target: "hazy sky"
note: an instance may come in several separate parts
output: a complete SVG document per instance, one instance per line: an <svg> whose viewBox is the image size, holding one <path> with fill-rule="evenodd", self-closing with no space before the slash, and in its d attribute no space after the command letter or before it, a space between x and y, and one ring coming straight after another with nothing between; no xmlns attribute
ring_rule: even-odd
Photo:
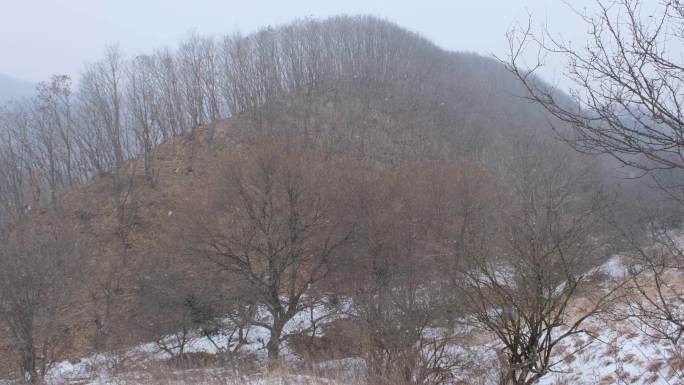
<svg viewBox="0 0 684 385"><path fill-rule="evenodd" d="M526 20L528 12L532 14L537 25L547 21L557 31L573 41L583 40L584 28L563 0L393 0L337 0L333 1L309 0L266 1L262 0L58 0L0 0L0 72L28 80L43 80L55 73L78 74L84 63L95 60L101 55L106 44L117 43L128 54L148 52L155 48L174 45L191 30L204 34L224 34L238 31L248 33L264 26L285 23L295 18L310 17L321 18L337 14L370 14L384 18L418 32L447 49L473 51L485 54L504 55L506 46L505 33L518 20ZM593 8L593 0L572 0L573 7L580 9L584 7Z"/></svg>

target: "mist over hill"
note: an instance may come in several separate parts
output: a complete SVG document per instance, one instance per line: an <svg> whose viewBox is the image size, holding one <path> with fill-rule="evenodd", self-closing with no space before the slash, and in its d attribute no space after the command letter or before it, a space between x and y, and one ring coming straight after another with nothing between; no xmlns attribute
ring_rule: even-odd
<svg viewBox="0 0 684 385"><path fill-rule="evenodd" d="M0 104L16 98L27 97L32 96L35 91L35 84L31 82L17 79L5 74L0 73Z"/></svg>
<svg viewBox="0 0 684 385"><path fill-rule="evenodd" d="M373 16L341 16L323 20L303 20L246 35L210 36L190 35L173 50L163 49L131 57L111 46L101 60L87 64L75 88L69 76L53 76L37 96L11 104L0 116L0 262L0 315L4 321L1 369L16 379L97 382L101 373L152 373L150 368L214 368L219 375L287 371L313 372L317 365L336 367L342 362L361 362L354 370L368 384L490 384L495 376L534 366L555 353L556 338L585 333L573 319L590 319L613 286L602 265L621 244L608 220L632 231L636 192L616 182L611 168L602 160L572 151L549 129L572 132L568 126L525 98L527 92L501 62L477 54L445 51L420 35ZM674 216L679 213L656 199L641 206Z"/></svg>

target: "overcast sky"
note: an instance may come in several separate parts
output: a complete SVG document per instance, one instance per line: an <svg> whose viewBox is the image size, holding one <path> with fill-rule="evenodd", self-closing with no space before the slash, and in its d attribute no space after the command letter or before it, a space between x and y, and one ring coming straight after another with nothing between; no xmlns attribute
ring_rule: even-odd
<svg viewBox="0 0 684 385"><path fill-rule="evenodd" d="M223 34L239 31L247 34L263 26L283 24L296 18L311 17L321 18L337 14L370 14L390 20L419 33L446 49L474 51L487 55L505 55L506 43L504 34L517 21L527 19L527 13L532 14L537 25L546 22L565 37L574 41L583 40L584 28L562 0L357 0L282 0L191 0L0 0L0 72L19 78L36 81L44 80L54 73L78 74L83 65L100 57L106 44L118 43L124 52L131 54L144 53L163 46L173 46L191 30L204 34ZM593 8L593 0L572 0L573 8Z"/></svg>

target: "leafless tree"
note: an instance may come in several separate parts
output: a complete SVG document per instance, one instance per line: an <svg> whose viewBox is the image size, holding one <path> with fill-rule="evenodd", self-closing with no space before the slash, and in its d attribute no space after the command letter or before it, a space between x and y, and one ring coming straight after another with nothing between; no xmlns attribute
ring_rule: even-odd
<svg viewBox="0 0 684 385"><path fill-rule="evenodd" d="M255 304L262 306L268 315L256 314L248 323L267 329L271 335L266 346L270 363L274 366L278 362L281 343L289 337L285 328L289 321L307 308L308 303L314 299L309 296L311 287L326 276L340 249L350 238L350 232L341 225L332 205L326 198L335 184L329 167L325 167L325 162L317 162L275 146L267 146L263 149L255 149L256 155L238 162L223 163L223 186L208 208L207 215L199 216L192 234L195 254L209 259L240 285Z"/></svg>
<svg viewBox="0 0 684 385"><path fill-rule="evenodd" d="M121 301L125 295L132 295L131 290L126 288L126 282L130 282L130 277L135 271L135 267L131 258L131 235L134 230L140 204L137 193L140 187L135 184L138 175L135 162L129 162L123 167L111 172L111 182L115 185L111 187L111 206L115 219L113 231L114 239L114 252L104 264L95 267L96 271L89 291L92 301L95 305L94 322L96 326L96 331L94 343L98 349L106 348L113 331L115 320L120 314L116 313Z"/></svg>
<svg viewBox="0 0 684 385"><path fill-rule="evenodd" d="M26 148L21 145L21 132L20 127L24 126L25 118L23 113L6 109L3 112L0 122L2 126L3 140L3 144L0 148L0 173L3 182L0 185L2 201L2 214L0 218L0 222L6 223L24 213L28 203L27 194L27 189L29 184L26 167L27 163L23 152Z"/></svg>
<svg viewBox="0 0 684 385"><path fill-rule="evenodd" d="M575 129L572 136L567 138L579 151L608 154L625 164L644 171L659 169L682 169L684 165L681 142L682 130L681 92L682 66L676 50L684 37L682 26L684 6L676 1L662 1L656 9L647 9L639 1L622 0L618 1L597 1L598 10L596 14L576 13L589 28L587 44L579 48L545 30L536 35L529 26L509 33L510 53L507 65L529 92L529 97L563 122L569 123ZM549 56L564 59L567 64L565 79L570 85L569 100L555 89L538 80L535 72L544 65L543 59ZM530 54L529 49L535 49L538 60L526 68L525 56Z"/></svg>
<svg viewBox="0 0 684 385"><path fill-rule="evenodd" d="M117 47L109 46L106 52L105 58L89 67L82 75L80 93L84 107L91 110L91 115L98 120L92 123L97 125L92 129L101 130L98 137L106 148L99 151L106 151L111 158L109 160L114 168L118 168L122 166L125 159L128 142L124 126L124 87L123 87L125 68L124 58Z"/></svg>
<svg viewBox="0 0 684 385"><path fill-rule="evenodd" d="M461 256L463 263L457 278L465 309L471 314L477 324L495 335L507 359L506 383L521 385L533 384L552 370L562 357L554 357L555 348L570 336L584 332L585 321L600 311L615 289L592 296L588 294L588 270L601 250L594 238L599 233L600 211L606 203L588 187L596 182L569 166L570 156L554 155L552 143L547 143L546 151L530 144L535 141L524 137L519 144L518 150L508 162L503 180L512 192L501 196L501 205L497 207L501 220L496 227L490 222L490 232L477 235L485 238L486 242L470 242L479 246L466 251L467 256ZM580 308L574 303L582 296L589 296L589 304Z"/></svg>
<svg viewBox="0 0 684 385"><path fill-rule="evenodd" d="M206 94L204 84L206 69L208 65L204 49L203 39L195 33L192 33L181 45L177 53L178 61L178 67L186 111L189 113L191 126L193 129L208 122L207 120Z"/></svg>
<svg viewBox="0 0 684 385"><path fill-rule="evenodd" d="M439 163L421 162L414 165L404 165L400 168L382 171L373 171L358 186L354 200L358 202L358 233L357 260L349 266L351 283L346 283L353 287L353 318L358 322L361 331L363 355L367 363L369 384L415 384L430 385L451 383L461 358L449 348L454 342L451 330L439 327L446 324L447 310L451 300L449 286L442 285L441 274L447 267L447 251L458 223L457 207L461 197L452 189L455 173L459 168Z"/></svg>
<svg viewBox="0 0 684 385"><path fill-rule="evenodd" d="M55 358L53 350L66 340L65 335L69 331L62 322L70 308L70 301L74 286L78 281L78 263L74 245L75 241L68 228L63 227L56 216L43 224L24 221L4 231L0 251L3 267L0 282L0 318L11 333L11 343L15 350L20 371L25 380L34 383L40 381Z"/></svg>
<svg viewBox="0 0 684 385"><path fill-rule="evenodd" d="M159 118L162 131L162 139L165 140L185 133L189 131L183 100L179 71L177 61L169 50L155 52L153 56L154 60L154 75L152 78L154 82L154 90L158 93L160 114Z"/></svg>
<svg viewBox="0 0 684 385"><path fill-rule="evenodd" d="M138 150L143 159L145 180L153 187L156 180L156 172L153 162L153 150L160 142L160 115L159 104L154 87L153 78L155 69L153 59L148 56L141 55L135 58L131 63L128 69L127 96L130 114L134 121L132 125L137 144Z"/></svg>
<svg viewBox="0 0 684 385"><path fill-rule="evenodd" d="M662 1L652 5L637 0L597 1L596 13L574 12L588 28L587 42L579 47L545 29L537 33L528 24L509 33L510 54L506 61L508 67L524 86L530 99L550 113L561 122L568 124L575 130L562 132L562 137L578 151L595 154L607 154L629 168L631 177L649 177L656 189L677 203L679 211L684 203L681 178L684 167L682 104L682 77L684 70L680 50L684 37L684 5L678 1ZM633 288L637 294L630 306L630 317L637 320L650 335L671 341L677 348L682 330L682 316L678 310L682 303L682 293L665 277L670 271L683 269L681 246L672 237L672 227L662 218L646 212L645 226L641 230L647 237L640 236L624 223L614 222L628 240L629 250L637 257L632 273ZM546 58L563 60L566 64L564 79L570 89L569 96L540 81L535 74L544 66ZM535 61L525 61L529 56L535 56ZM644 246L644 242L655 244Z"/></svg>

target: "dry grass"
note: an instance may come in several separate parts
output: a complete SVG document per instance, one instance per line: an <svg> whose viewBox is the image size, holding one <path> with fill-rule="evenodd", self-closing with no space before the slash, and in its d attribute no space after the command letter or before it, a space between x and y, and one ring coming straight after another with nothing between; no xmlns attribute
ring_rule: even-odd
<svg viewBox="0 0 684 385"><path fill-rule="evenodd" d="M358 373L353 376L348 375L343 378L336 376L333 372L323 371L314 371L306 373L296 373L285 370L264 374L245 375L234 369L221 368L183 369L173 369L161 361L142 370L124 371L120 370L106 378L101 378L83 382L83 384L101 384L126 385L140 384L159 385L166 384L173 385L177 384L218 385L361 385L366 383L362 374Z"/></svg>

